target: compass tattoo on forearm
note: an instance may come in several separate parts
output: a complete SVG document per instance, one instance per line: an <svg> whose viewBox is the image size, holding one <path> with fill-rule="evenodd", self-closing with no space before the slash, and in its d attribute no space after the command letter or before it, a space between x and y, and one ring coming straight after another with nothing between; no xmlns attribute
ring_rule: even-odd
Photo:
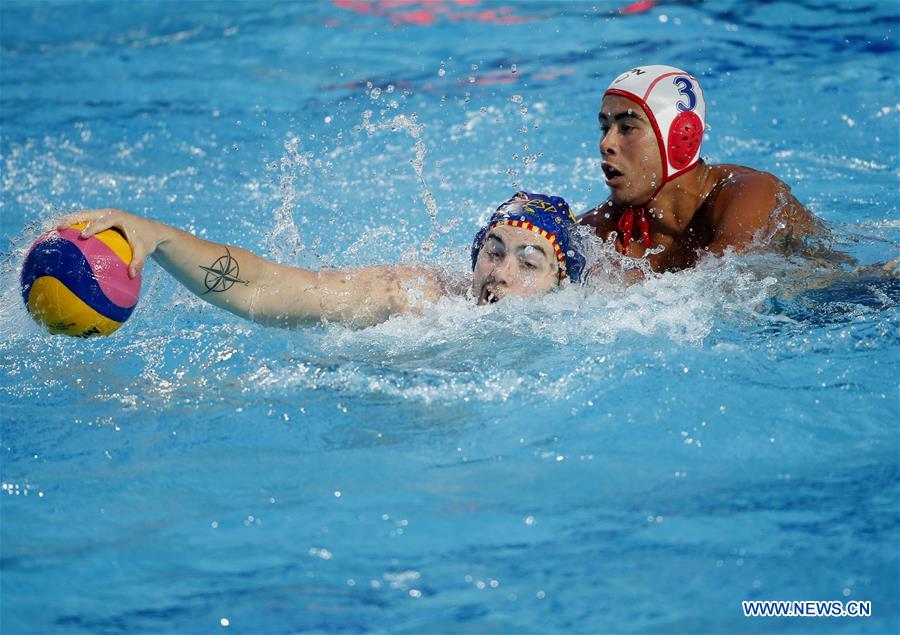
<svg viewBox="0 0 900 635"><path fill-rule="evenodd" d="M240 271L238 262L233 258L227 246L225 248L226 255L219 258L210 266L200 266L206 273L204 280L204 285L207 290L200 295L205 295L210 292L223 292L229 290L237 282L248 286L249 282L238 277Z"/></svg>

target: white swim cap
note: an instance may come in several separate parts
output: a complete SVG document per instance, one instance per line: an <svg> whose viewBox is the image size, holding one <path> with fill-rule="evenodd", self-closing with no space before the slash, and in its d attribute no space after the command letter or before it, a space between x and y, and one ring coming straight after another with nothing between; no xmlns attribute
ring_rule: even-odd
<svg viewBox="0 0 900 635"><path fill-rule="evenodd" d="M683 70L666 65L651 65L632 69L620 75L608 87L605 94L624 96L640 105L650 120L658 141L664 169L665 178L660 186L693 168L699 162L701 145L705 124L705 100L698 80Z"/></svg>

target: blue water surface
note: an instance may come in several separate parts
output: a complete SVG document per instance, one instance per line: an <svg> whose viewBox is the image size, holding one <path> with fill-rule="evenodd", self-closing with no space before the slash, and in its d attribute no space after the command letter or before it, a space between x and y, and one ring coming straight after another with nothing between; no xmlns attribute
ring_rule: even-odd
<svg viewBox="0 0 900 635"><path fill-rule="evenodd" d="M694 271L660 275L629 288L614 279L536 299L476 308L467 298L447 298L425 313L358 330L332 324L286 332L244 322L191 296L150 262L139 305L127 324L112 337L86 340L49 336L30 320L20 300L18 274L24 253L53 217L76 209L115 206L306 268L420 261L465 278L469 243L479 221L518 188L562 195L581 212L604 198L596 115L602 90L619 72L644 63L686 67L702 81L709 106L704 154L711 162L746 164L781 176L833 233L830 246L868 267L899 256L900 97L897 2L645 2L530 2L25 2L0 3L0 369L2 451L0 509L0 629L4 633L402 632L895 633L900 629L900 402L898 398L898 280L878 270L778 253L705 259ZM744 618L742 599L871 601L868 618Z"/></svg>

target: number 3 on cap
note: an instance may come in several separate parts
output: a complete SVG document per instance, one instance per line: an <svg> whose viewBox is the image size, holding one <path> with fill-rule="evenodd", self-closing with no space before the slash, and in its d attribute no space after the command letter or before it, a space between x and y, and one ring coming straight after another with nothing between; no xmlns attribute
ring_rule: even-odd
<svg viewBox="0 0 900 635"><path fill-rule="evenodd" d="M690 80L685 77L676 77L673 83L680 87L678 92L688 98L689 102L686 106L683 101L680 101L676 104L679 111L684 112L693 111L696 105L696 96L694 93L694 87Z"/></svg>

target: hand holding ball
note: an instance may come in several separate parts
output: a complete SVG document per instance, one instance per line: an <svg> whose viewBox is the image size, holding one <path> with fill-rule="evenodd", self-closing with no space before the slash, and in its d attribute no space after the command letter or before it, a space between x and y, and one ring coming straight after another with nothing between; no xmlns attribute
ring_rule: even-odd
<svg viewBox="0 0 900 635"><path fill-rule="evenodd" d="M22 294L29 314L52 333L81 337L110 334L122 326L134 310L140 293L141 277L130 278L127 270L132 259L132 250L124 236L115 229L104 230L89 238L81 238L81 231L87 224L81 223L61 230L45 233L33 245L26 256L21 275Z"/></svg>

